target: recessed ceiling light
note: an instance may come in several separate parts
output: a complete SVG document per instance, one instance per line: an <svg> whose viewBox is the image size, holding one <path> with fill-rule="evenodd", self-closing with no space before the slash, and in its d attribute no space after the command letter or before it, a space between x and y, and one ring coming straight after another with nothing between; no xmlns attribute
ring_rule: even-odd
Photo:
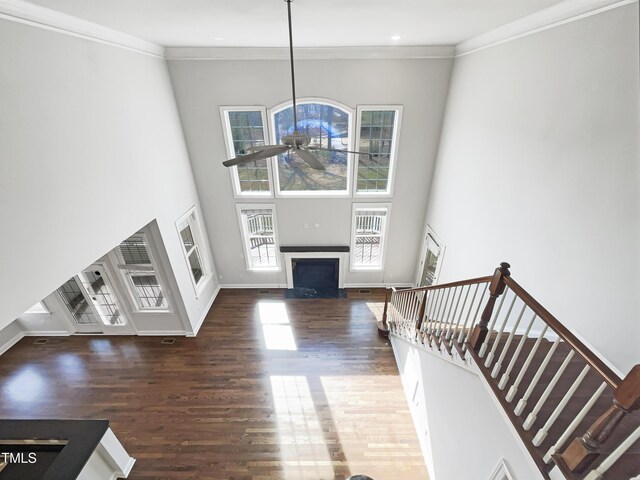
<svg viewBox="0 0 640 480"><path fill-rule="evenodd" d="M398 35L393 35L392 37L391 35L391 40L396 41L400 40L402 38Z"/></svg>
<svg viewBox="0 0 640 480"><path fill-rule="evenodd" d="M214 37L214 40L217 41L222 41L225 39L222 37Z"/></svg>

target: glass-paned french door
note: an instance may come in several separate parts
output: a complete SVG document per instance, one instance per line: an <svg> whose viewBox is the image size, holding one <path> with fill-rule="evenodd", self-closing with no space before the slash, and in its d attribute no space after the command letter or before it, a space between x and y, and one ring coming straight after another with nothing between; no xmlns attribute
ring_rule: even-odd
<svg viewBox="0 0 640 480"><path fill-rule="evenodd" d="M59 288L58 292L75 324L76 331L86 333L129 333L130 329L129 322L125 316L115 293L111 282L102 264L94 264L69 280Z"/></svg>

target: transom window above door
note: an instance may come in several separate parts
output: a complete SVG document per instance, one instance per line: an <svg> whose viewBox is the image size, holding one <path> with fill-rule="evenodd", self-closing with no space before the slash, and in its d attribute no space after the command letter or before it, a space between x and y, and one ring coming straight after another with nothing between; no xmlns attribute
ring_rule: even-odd
<svg viewBox="0 0 640 480"><path fill-rule="evenodd" d="M297 104L298 131L311 137L310 146L329 149L333 151L315 150L314 154L322 163L326 170L316 170L300 159L293 150L265 160L260 160L229 168L235 197L338 197L361 196L391 196L397 153L397 143L402 106L358 106L356 110L333 101L316 99L302 99ZM249 147L267 145L280 145L283 137L294 132L292 103L288 102L277 106L268 111L262 106L220 107L227 155L231 158L248 153ZM363 152L363 155L347 153L346 150Z"/></svg>

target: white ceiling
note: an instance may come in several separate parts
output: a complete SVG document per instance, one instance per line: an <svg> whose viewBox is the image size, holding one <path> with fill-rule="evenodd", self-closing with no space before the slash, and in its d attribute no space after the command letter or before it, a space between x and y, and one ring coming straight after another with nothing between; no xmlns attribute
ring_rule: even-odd
<svg viewBox="0 0 640 480"><path fill-rule="evenodd" d="M292 5L294 34L294 45L301 47L412 45L452 45L555 4L561 0L295 0ZM286 6L284 0L29 0L33 3L56 10L166 46L282 47L287 45ZM392 35L399 35L401 40L391 40Z"/></svg>

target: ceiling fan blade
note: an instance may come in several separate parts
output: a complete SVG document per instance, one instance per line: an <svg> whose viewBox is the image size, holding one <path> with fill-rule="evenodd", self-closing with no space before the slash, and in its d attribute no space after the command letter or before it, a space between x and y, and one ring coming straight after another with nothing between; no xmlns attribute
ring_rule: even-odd
<svg viewBox="0 0 640 480"><path fill-rule="evenodd" d="M223 162L221 163L226 167L230 167L255 161L272 157L280 153L287 151L290 147L282 146L278 146L279 151L274 151L274 149L259 151L236 157Z"/></svg>
<svg viewBox="0 0 640 480"><path fill-rule="evenodd" d="M312 153L300 148L300 149L295 150L296 154L311 167L317 170L325 170L324 166Z"/></svg>
<svg viewBox="0 0 640 480"><path fill-rule="evenodd" d="M306 146L308 147L304 147L308 150L318 150L335 152L348 153L360 155L365 155L369 157L371 160L372 156L370 153L367 153L347 150L331 149L327 148L312 146Z"/></svg>
<svg viewBox="0 0 640 480"><path fill-rule="evenodd" d="M284 152L288 150L289 146L279 145L262 145L260 146L252 146L245 149L245 152L249 153L260 152L273 152L272 155L274 156Z"/></svg>

